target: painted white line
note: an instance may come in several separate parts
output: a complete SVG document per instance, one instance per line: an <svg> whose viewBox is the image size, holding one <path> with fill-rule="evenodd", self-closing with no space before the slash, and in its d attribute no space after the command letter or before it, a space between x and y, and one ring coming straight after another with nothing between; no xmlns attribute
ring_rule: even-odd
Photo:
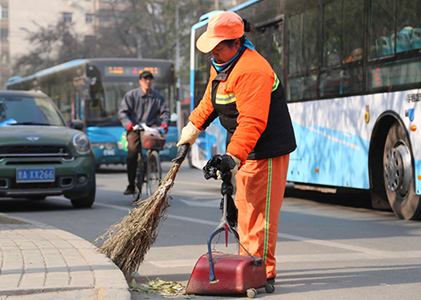
<svg viewBox="0 0 421 300"><path fill-rule="evenodd" d="M307 237L295 235L284 233L278 233L278 238L284 239L288 239L313 244L334 248L343 249L350 251L354 251L368 255L374 258L374 257L381 258L379 257L388 258L395 258L395 252L377 250L364 247L351 245L332 241L313 239ZM166 218L186 222L191 222L191 223L207 225L216 227L220 223L217 222L194 218L169 214ZM130 210L127 208L115 205L100 203L95 203L95 205L116 209L127 212Z"/></svg>
<svg viewBox="0 0 421 300"><path fill-rule="evenodd" d="M182 190L182 191L170 193L179 197L181 196L179 195L190 195L201 196L199 195L207 196L215 198L220 198L222 197L219 192L220 191L216 191L216 193L211 191L207 191L189 190Z"/></svg>
<svg viewBox="0 0 421 300"><path fill-rule="evenodd" d="M385 258L370 255L363 253L347 253L336 253L314 254L290 255L277 255L276 258L277 264L284 265L287 263L300 263L323 262L340 262L361 261L380 260ZM197 261L193 259L176 259L172 260L151 260L146 262L160 268L165 268L192 267ZM397 252L390 253L389 259L402 259L421 258L421 251L397 251Z"/></svg>
<svg viewBox="0 0 421 300"><path fill-rule="evenodd" d="M208 184L210 183L208 182L204 179L203 178L203 182L191 181L185 181L179 180L177 179L175 184L178 185L188 185L197 186L202 184L206 184L207 188L211 187L212 186ZM215 189L219 190L220 188L220 186L215 185ZM200 176L203 176L201 173ZM197 180L197 177L194 179Z"/></svg>
<svg viewBox="0 0 421 300"><path fill-rule="evenodd" d="M212 200L204 201L199 199L197 200L188 200L176 199L179 201L183 203L188 206L195 207L205 207L212 208L219 207L220 200Z"/></svg>
<svg viewBox="0 0 421 300"><path fill-rule="evenodd" d="M115 209L127 212L128 212L132 209L126 207L115 205L102 203L96 202L94 202L94 206L99 206Z"/></svg>
<svg viewBox="0 0 421 300"><path fill-rule="evenodd" d="M294 235L283 233L278 233L278 238L284 238L292 240L300 241L313 244L321 245L327 247L329 247L354 251L370 255L370 256L383 257L389 257L394 254L388 251L384 251L376 250L364 247L350 245L342 243L330 241L309 238L301 236ZM220 223L187 217L174 215L168 215L168 219L172 219L200 224L203 224L216 226Z"/></svg>

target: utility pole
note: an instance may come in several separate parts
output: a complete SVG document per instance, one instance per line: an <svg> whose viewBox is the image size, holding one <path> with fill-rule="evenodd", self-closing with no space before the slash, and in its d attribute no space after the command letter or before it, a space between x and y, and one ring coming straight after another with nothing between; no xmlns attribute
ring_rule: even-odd
<svg viewBox="0 0 421 300"><path fill-rule="evenodd" d="M176 107L177 121L177 125L178 133L181 133L182 126L184 126L183 121L181 115L182 115L181 110L181 103L180 99L181 95L180 70L180 52L179 23L179 3L177 0L176 5L175 25L176 33L175 35L176 39L175 63L176 85Z"/></svg>

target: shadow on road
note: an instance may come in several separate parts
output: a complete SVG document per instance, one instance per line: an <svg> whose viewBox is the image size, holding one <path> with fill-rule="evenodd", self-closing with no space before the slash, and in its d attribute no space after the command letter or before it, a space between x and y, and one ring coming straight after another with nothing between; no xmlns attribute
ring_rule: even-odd
<svg viewBox="0 0 421 300"><path fill-rule="evenodd" d="M76 210L72 206L70 200L66 201L61 200L59 201L54 201L54 198L44 200L40 200L18 199L0 199L0 212L8 213L15 212L38 212L43 211Z"/></svg>
<svg viewBox="0 0 421 300"><path fill-rule="evenodd" d="M126 173L126 167L124 166L114 166L112 167L102 167L96 170L96 173L99 174L113 174Z"/></svg>
<svg viewBox="0 0 421 300"><path fill-rule="evenodd" d="M415 283L419 282L419 276L414 276L414 272L421 275L421 265L412 265L395 265L351 267L337 268L328 268L324 269L318 268L312 269L284 270L279 272L275 284L275 291L273 295L282 295L291 294L299 295L305 293L332 290L350 289L362 287L374 287ZM186 285L191 274L164 274L156 275L150 274L147 276L141 276L141 283L158 278L167 281L178 281ZM145 294L150 299L173 299L181 297L161 297L157 295L146 294L137 292L132 292L132 299L145 299ZM215 299L215 297L197 296L194 298L203 299ZM219 295L218 299L234 299L231 297L220 297Z"/></svg>
<svg viewBox="0 0 421 300"><path fill-rule="evenodd" d="M334 194L330 193L326 193L314 191L308 191L296 189L288 186L285 192L285 197L290 197L303 199L317 202L321 203L341 205L351 207L367 208L371 208L370 195L369 191L361 190L351 190L347 189L339 190Z"/></svg>
<svg viewBox="0 0 421 300"><path fill-rule="evenodd" d="M381 266L377 265L371 266L353 267L318 269L294 270L281 272L278 277L277 283L282 290L281 294L289 294L305 292L328 290L338 290L348 288L369 287L417 283L418 283L421 272L421 264L412 264L410 265L385 265ZM414 272L420 274L414 277Z"/></svg>

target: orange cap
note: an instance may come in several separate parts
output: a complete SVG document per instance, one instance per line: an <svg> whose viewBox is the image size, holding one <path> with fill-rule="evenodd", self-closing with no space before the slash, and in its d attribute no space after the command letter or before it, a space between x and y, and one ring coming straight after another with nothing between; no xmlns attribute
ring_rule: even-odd
<svg viewBox="0 0 421 300"><path fill-rule="evenodd" d="M211 17L208 24L207 29L198 39L196 45L199 50L204 53L208 53L219 44L222 40L229 40L233 39L240 38L244 35L244 24L241 17L237 13L227 11L219 13Z"/></svg>

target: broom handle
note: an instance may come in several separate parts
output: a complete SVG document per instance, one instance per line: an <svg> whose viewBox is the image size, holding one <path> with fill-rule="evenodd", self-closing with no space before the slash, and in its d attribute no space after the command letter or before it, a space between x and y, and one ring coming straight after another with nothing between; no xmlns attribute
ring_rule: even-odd
<svg viewBox="0 0 421 300"><path fill-rule="evenodd" d="M188 153L190 146L191 145L187 143L182 145L178 148L178 151L177 156L171 161L177 164L181 165L181 164L184 160Z"/></svg>

